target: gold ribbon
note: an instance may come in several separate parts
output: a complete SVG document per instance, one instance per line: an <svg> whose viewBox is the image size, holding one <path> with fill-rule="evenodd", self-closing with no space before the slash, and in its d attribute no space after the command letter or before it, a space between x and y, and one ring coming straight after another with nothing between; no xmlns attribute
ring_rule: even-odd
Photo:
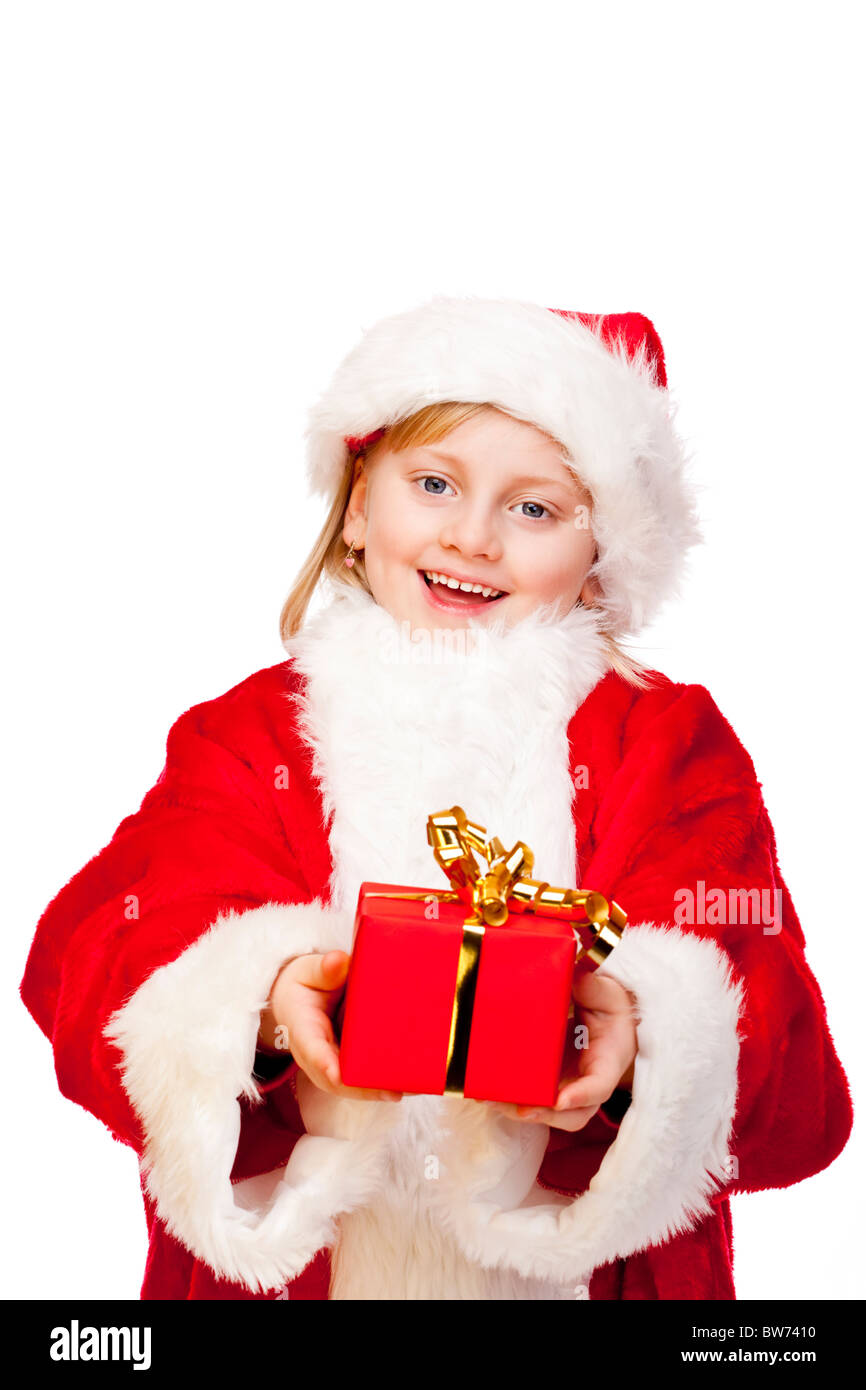
<svg viewBox="0 0 866 1390"><path fill-rule="evenodd" d="M507 853L498 837L487 838L485 827L469 821L460 805L428 817L427 840L456 893L471 909L464 923L455 986L447 1061L445 1092L463 1094L476 984L486 926L503 926L511 912L531 912L576 922L583 917L584 935L574 930L578 949L575 963L585 962L589 971L602 965L621 938L628 919L621 906L596 891L558 888L529 876L534 866L534 852L520 840ZM483 855L485 863L480 867L475 853Z"/></svg>
<svg viewBox="0 0 866 1390"><path fill-rule="evenodd" d="M575 963L584 962L588 972L599 967L619 942L628 919L621 906L596 891L558 888L529 876L535 864L532 850L520 840L507 854L498 837L487 838L485 827L469 821L460 805L428 817L427 837L435 858L453 886L451 890L372 892L367 896L417 900L462 901L467 909L456 975L447 1058L445 1092L463 1096L477 980L484 935L488 926L503 926L511 912L527 912L567 920L583 928L583 932L573 929L578 948ZM483 854L484 864L480 866L474 854Z"/></svg>

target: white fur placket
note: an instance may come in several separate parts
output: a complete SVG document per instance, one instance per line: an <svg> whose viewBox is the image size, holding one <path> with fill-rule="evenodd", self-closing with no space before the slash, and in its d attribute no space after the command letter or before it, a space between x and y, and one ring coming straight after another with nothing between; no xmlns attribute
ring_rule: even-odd
<svg viewBox="0 0 866 1390"><path fill-rule="evenodd" d="M519 838L535 849L535 874L562 886L578 885L567 728L573 713L607 669L606 651L593 612L579 607L559 620L533 615L511 628L472 621L458 635L412 631L361 591L351 590L310 621L287 648L307 680L299 704L302 729L313 750L333 854L332 903L352 920L363 880L446 887L426 838L427 816L458 804L509 849ZM333 1254L332 1298L561 1297L561 1286L524 1277L514 1269L485 1270L467 1257L434 1219L429 1199L444 1135L469 1122L476 1151L479 1139L499 1155L498 1189L513 1207L532 1197L549 1130L508 1120L490 1108L453 1097L406 1096L389 1137L390 1181L380 1198L340 1219L340 1240ZM345 1102L324 1095L299 1075L298 1096L308 1133L342 1137ZM543 1201L558 1203L557 1195L544 1191Z"/></svg>

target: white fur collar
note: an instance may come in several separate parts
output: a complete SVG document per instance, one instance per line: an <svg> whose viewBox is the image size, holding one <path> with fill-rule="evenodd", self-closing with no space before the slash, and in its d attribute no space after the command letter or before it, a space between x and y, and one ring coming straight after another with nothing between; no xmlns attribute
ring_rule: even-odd
<svg viewBox="0 0 866 1390"><path fill-rule="evenodd" d="M535 875L561 886L578 886L567 729L571 716L607 670L608 657L595 612L578 606L559 620L544 608L507 629L501 617L490 624L471 618L461 632L411 630L361 589L346 589L287 643L287 650L308 682L298 699L301 729L314 751L314 769L320 785L334 863L332 905L353 910L362 880L446 886L426 840L427 815L458 805L509 848L517 839L527 842L536 853Z"/></svg>

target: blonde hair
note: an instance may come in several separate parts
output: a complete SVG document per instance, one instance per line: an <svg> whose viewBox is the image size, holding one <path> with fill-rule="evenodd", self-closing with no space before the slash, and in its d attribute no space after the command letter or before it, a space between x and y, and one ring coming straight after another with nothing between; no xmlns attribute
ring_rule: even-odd
<svg viewBox="0 0 866 1390"><path fill-rule="evenodd" d="M363 552L356 553L354 566L348 568L344 563L348 549L342 537L346 509L354 485L356 460L363 458L372 459L380 445L397 452L410 447L437 443L464 422L487 410L500 408L484 403L445 402L430 404L388 427L384 437L365 450L356 451L348 458L341 483L319 535L283 605L280 617L280 634L284 645L301 627L308 607L321 578L325 576L336 585L362 589L373 597L365 572ZM643 690L651 684L642 665L623 650L609 633L602 631L610 665L627 682Z"/></svg>

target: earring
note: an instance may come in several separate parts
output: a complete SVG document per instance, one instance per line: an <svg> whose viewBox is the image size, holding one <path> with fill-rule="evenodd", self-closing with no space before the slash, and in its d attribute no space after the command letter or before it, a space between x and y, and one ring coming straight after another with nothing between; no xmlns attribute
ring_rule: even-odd
<svg viewBox="0 0 866 1390"><path fill-rule="evenodd" d="M355 544L353 540L349 551L345 558L344 562L348 567L352 567L355 562Z"/></svg>

